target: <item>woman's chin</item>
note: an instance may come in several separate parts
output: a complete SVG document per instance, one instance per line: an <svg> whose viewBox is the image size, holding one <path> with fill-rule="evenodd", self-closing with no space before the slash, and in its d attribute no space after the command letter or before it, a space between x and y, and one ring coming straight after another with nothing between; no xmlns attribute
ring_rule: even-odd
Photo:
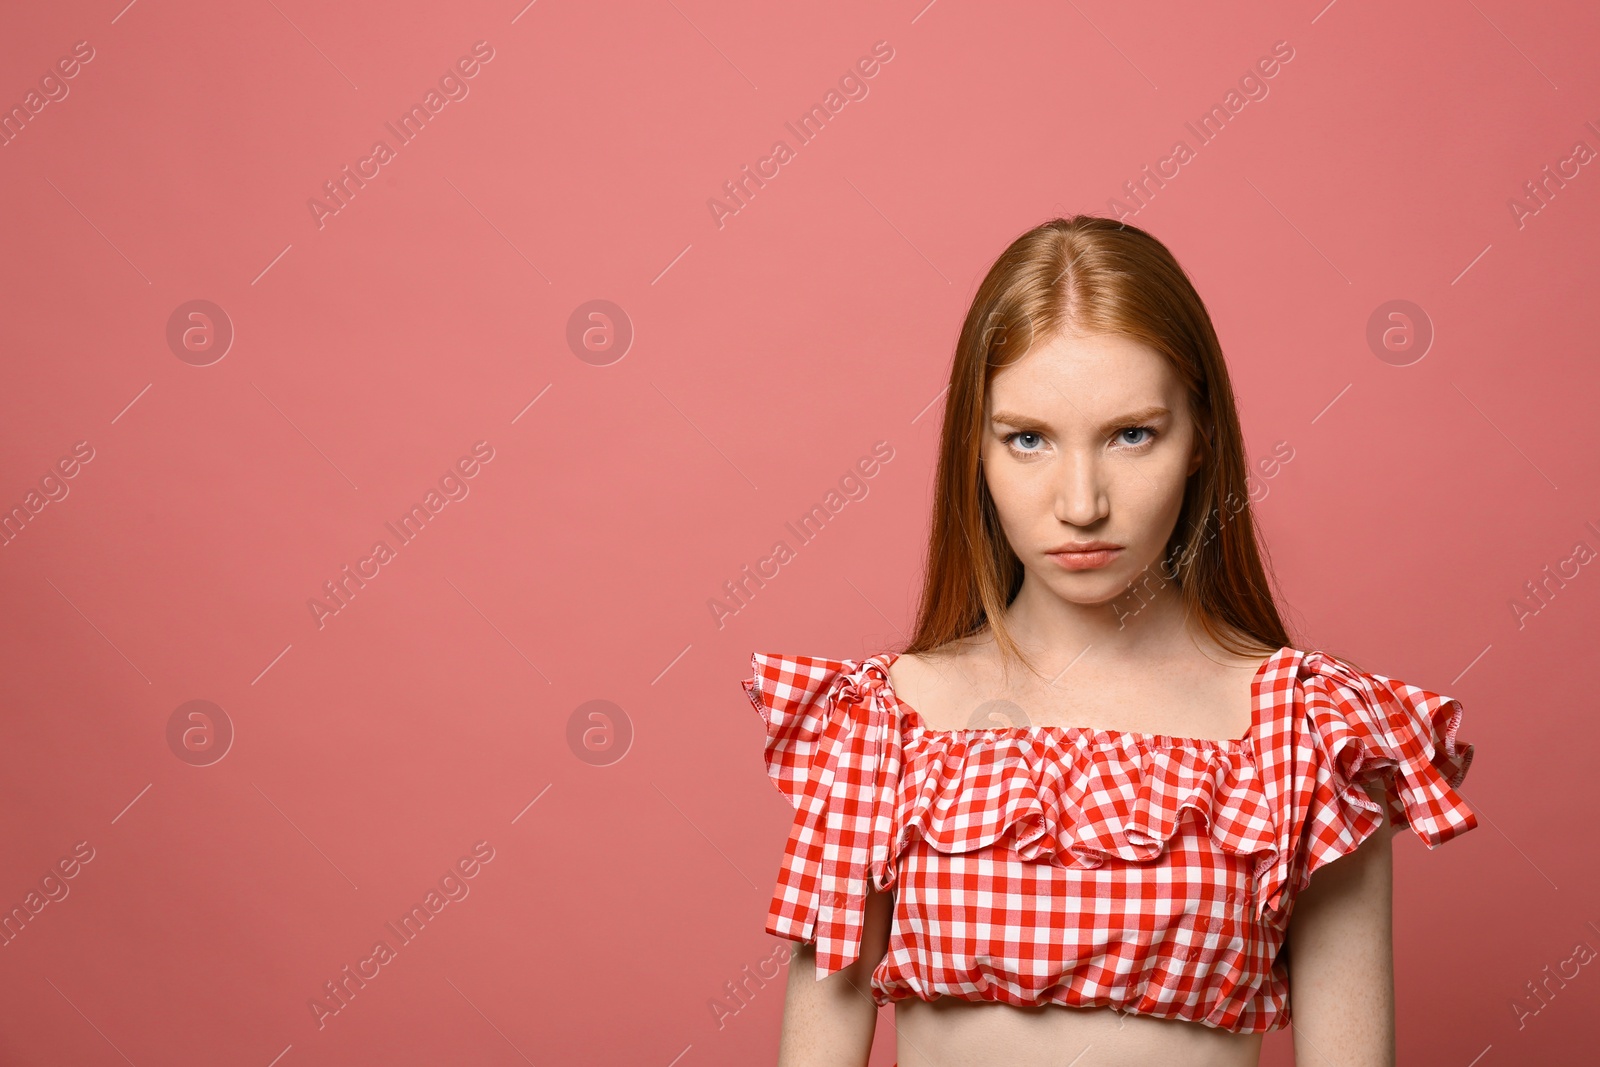
<svg viewBox="0 0 1600 1067"><path fill-rule="evenodd" d="M1128 592L1128 585L1125 578L1100 571L1056 575L1049 583L1050 589L1063 600L1084 607L1103 606Z"/></svg>

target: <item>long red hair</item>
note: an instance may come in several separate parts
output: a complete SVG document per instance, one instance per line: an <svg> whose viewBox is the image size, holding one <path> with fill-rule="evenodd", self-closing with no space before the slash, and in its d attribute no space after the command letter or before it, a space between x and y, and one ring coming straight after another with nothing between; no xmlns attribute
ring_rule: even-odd
<svg viewBox="0 0 1600 1067"><path fill-rule="evenodd" d="M1119 334L1141 342L1165 357L1186 387L1191 411L1204 441L1205 460L1186 485L1183 503L1158 573L1140 580L1151 589L1171 580L1178 584L1184 609L1223 647L1241 654L1272 652L1291 644L1270 585L1247 488L1247 462L1234 398L1221 347L1207 311L1193 285L1168 248L1144 230L1108 218L1078 215L1047 221L1014 239L988 271L969 308L955 349L944 416L923 588L914 634L904 653L927 652L990 627L1003 653L1028 662L1004 624L1004 611L1020 588L1024 572L1003 531L980 464L988 391L996 373L1063 331Z"/></svg>

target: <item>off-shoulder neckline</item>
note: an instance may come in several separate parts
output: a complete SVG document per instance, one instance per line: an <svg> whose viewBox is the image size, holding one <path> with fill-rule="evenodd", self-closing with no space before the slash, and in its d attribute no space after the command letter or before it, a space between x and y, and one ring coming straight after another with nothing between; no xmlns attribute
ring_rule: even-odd
<svg viewBox="0 0 1600 1067"><path fill-rule="evenodd" d="M1295 651L1292 646L1283 646L1258 666L1251 683L1251 725L1242 737L1225 740L1179 736L1168 734L1115 730L1082 726L1040 725L935 730L928 727L921 714L895 692L888 668L901 657L900 653L889 652L878 657L883 666L881 688L906 721L911 731L935 737L962 738L1046 735L1071 740L1086 736L1094 742L1116 744L1133 743L1162 748L1184 748L1233 752L1245 749L1256 735L1264 700L1264 689L1270 669L1282 657Z"/></svg>

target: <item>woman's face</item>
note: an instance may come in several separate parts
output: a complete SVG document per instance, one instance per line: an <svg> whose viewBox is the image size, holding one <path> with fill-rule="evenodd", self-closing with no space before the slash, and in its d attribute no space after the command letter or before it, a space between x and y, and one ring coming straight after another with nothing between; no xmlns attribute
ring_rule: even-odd
<svg viewBox="0 0 1600 1067"><path fill-rule="evenodd" d="M1181 509L1186 481L1204 459L1199 429L1190 415L1184 389L1166 360L1152 349L1123 335L1064 335L1039 346L996 375L989 392L982 446L983 471L1007 538L1027 573L1026 582L1039 582L1064 599L1082 605L1105 604L1148 577L1159 587L1164 551ZM1091 541L1117 546L1106 553L1054 553Z"/></svg>

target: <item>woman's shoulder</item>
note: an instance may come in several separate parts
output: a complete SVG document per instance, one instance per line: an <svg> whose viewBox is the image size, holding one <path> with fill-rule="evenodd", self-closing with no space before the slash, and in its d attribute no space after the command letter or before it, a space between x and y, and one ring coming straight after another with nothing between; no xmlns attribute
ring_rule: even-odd
<svg viewBox="0 0 1600 1067"><path fill-rule="evenodd" d="M957 639L932 649L891 655L887 672L891 689L900 702L913 708L930 721L943 721L952 718L952 709L970 701L971 695L983 688L993 669L992 644L983 635Z"/></svg>

